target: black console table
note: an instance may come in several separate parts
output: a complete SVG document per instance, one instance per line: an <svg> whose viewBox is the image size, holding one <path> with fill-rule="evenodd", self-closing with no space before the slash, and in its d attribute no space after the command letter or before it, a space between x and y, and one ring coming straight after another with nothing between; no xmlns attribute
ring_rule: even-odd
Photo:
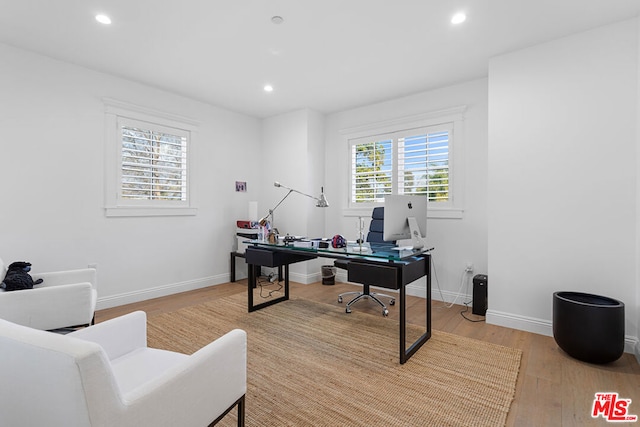
<svg viewBox="0 0 640 427"><path fill-rule="evenodd" d="M399 337L399 360L402 365L431 337L431 255L427 252L402 250L383 244L372 247L366 244L364 250L361 245L349 245L345 248L336 249L332 248L322 249L304 248L258 241L247 241L250 245L245 251L245 259L248 265L248 311L252 312L289 299L289 264L313 259L317 257L347 260L348 281L352 282L368 284L389 289L399 290L399 308L400 312ZM424 333L407 348L406 337L406 285L426 275L426 321ZM259 304L254 304L253 293L257 281L256 270L260 266L284 268L284 295Z"/></svg>

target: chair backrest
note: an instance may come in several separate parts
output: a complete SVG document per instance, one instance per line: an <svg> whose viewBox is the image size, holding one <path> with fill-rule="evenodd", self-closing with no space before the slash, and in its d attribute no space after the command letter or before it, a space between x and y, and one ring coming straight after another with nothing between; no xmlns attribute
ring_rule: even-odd
<svg viewBox="0 0 640 427"><path fill-rule="evenodd" d="M372 218L370 223L369 230L366 241L372 243L390 243L395 244L395 241L391 242L384 241L383 237L384 229L384 207L374 207L372 214Z"/></svg>
<svg viewBox="0 0 640 427"><path fill-rule="evenodd" d="M24 425L71 426L91 426L91 419L102 418L90 408L102 407L100 412L107 412L116 407L120 395L107 358L99 344L49 332L42 331L19 325L0 319L0 346L3 361L0 365L0 376L2 383L0 390L0 425L7 426Z"/></svg>

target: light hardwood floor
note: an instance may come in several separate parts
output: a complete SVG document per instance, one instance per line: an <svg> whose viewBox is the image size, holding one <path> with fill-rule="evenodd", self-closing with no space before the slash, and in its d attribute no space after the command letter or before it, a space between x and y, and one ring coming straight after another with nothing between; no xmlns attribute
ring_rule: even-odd
<svg viewBox="0 0 640 427"><path fill-rule="evenodd" d="M498 344L521 349L523 353L514 400L507 421L507 426L571 426L606 425L604 418L592 419L591 413L595 392L617 392L621 398L632 399L629 414L640 415L640 366L633 355L625 354L616 362L605 365L592 365L572 359L558 348L553 338L479 322L471 322L462 317L460 313L465 307L457 305L447 309L441 301L432 301L432 324L434 329ZM135 310L145 310L149 317L188 306L234 294L246 292L246 279L239 281L99 311L96 315L97 323ZM308 285L291 283L291 295L333 305L340 310L344 310L344 304L337 303L337 294L362 288L349 284L323 285L319 283ZM409 322L424 324L424 299L409 296L407 303ZM380 307L369 301L363 301L353 306L354 310L381 315ZM397 318L397 307L389 306L389 318ZM483 319L467 312L470 319Z"/></svg>

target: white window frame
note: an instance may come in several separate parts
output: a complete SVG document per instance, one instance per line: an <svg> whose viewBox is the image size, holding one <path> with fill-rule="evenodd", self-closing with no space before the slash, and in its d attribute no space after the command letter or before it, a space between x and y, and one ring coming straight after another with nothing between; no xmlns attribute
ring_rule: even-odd
<svg viewBox="0 0 640 427"><path fill-rule="evenodd" d="M445 128L449 129L449 199L445 202L429 202L428 207L428 218L462 218L464 210L464 180L463 151L464 145L463 124L466 105L413 116L390 120L341 130L348 152L346 191L347 198L343 215L348 216L368 216L374 206L379 206L379 202L361 203L352 202L351 198L352 172L352 146L359 141L393 139L394 162L392 173L397 174L396 138L398 137L428 133L432 131ZM397 194L397 185L395 177L393 183L392 194Z"/></svg>
<svg viewBox="0 0 640 427"><path fill-rule="evenodd" d="M175 216L196 215L195 194L194 164L196 143L194 143L198 125L196 121L176 115L111 99L104 98L103 102L105 106L105 209L106 217L141 216ZM187 153L187 183L186 200L173 201L163 200L145 200L125 198L121 197L122 159L122 134L121 129L123 125L140 127L144 129L170 133L186 137L188 146Z"/></svg>

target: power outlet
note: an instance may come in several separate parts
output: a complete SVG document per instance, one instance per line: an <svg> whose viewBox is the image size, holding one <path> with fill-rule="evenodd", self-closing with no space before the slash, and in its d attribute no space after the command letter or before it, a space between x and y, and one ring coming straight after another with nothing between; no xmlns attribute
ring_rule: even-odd
<svg viewBox="0 0 640 427"><path fill-rule="evenodd" d="M469 262L467 262L466 265L465 272L469 273L473 273L474 267L473 263Z"/></svg>

